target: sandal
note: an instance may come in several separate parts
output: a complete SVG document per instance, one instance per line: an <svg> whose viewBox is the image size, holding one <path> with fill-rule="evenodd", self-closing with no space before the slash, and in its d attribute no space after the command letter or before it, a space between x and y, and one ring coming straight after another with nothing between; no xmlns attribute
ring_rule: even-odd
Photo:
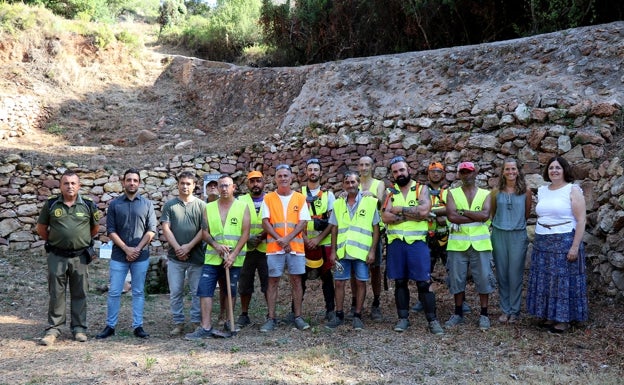
<svg viewBox="0 0 624 385"><path fill-rule="evenodd" d="M555 322L550 320L543 320L539 322L538 322L537 326L540 328L544 329L548 329L552 328L555 324Z"/></svg>

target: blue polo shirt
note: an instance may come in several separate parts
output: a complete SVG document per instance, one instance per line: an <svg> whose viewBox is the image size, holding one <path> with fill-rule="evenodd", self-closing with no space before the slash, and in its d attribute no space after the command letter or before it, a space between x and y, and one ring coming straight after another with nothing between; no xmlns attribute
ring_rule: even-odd
<svg viewBox="0 0 624 385"><path fill-rule="evenodd" d="M129 200L126 194L122 194L111 202L108 209L107 218L107 234L116 233L129 247L136 247L140 242L148 230L157 234L157 222L154 208L152 202L138 193L133 200ZM116 261L123 262L127 262L125 252L116 245L113 246L111 258ZM149 258L149 247L146 246L142 251L137 261L142 261Z"/></svg>

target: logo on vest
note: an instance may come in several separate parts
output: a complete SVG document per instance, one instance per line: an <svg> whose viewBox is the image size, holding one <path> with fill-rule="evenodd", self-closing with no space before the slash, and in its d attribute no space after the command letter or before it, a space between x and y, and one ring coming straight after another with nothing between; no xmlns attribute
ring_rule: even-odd
<svg viewBox="0 0 624 385"><path fill-rule="evenodd" d="M293 211L297 212L299 211L299 207L298 205L294 205L293 207Z"/></svg>
<svg viewBox="0 0 624 385"><path fill-rule="evenodd" d="M238 219L236 218L231 218L230 222L231 224L232 225L237 226L238 224Z"/></svg>
<svg viewBox="0 0 624 385"><path fill-rule="evenodd" d="M408 202L408 206L412 207L415 206L416 206L416 202L415 200L411 200Z"/></svg>
<svg viewBox="0 0 624 385"><path fill-rule="evenodd" d="M364 209L360 209L358 212L358 216L363 217L367 216L366 215L366 210Z"/></svg>
<svg viewBox="0 0 624 385"><path fill-rule="evenodd" d="M54 217L58 218L62 217L63 213L62 209L58 208L53 211L53 213Z"/></svg>

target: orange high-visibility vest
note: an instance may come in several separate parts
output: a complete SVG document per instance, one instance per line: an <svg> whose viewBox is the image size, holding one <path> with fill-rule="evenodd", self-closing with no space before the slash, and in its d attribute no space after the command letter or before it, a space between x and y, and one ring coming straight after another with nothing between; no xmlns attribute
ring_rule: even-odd
<svg viewBox="0 0 624 385"><path fill-rule="evenodd" d="M268 208L270 213L269 222L277 233L282 237L292 232L299 222L300 211L307 203L304 195L294 191L287 208L287 218L284 217L282 202L277 192L272 192L265 195L264 201ZM304 255L304 245L302 231L291 240L290 245L292 252L297 254ZM267 237L267 254L275 254L282 250L275 239L269 234Z"/></svg>

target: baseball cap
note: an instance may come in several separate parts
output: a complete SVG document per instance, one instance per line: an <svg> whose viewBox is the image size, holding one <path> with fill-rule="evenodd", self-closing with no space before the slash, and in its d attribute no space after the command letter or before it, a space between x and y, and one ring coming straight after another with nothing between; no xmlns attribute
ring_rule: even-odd
<svg viewBox="0 0 624 385"><path fill-rule="evenodd" d="M461 162L458 167L458 171L464 170L475 171L475 167L473 163L471 162Z"/></svg>
<svg viewBox="0 0 624 385"><path fill-rule="evenodd" d="M258 178L262 178L263 176L262 172L255 170L251 171L247 174L247 179Z"/></svg>
<svg viewBox="0 0 624 385"><path fill-rule="evenodd" d="M428 167L428 171L435 170L444 170L444 166L439 162L432 162Z"/></svg>

